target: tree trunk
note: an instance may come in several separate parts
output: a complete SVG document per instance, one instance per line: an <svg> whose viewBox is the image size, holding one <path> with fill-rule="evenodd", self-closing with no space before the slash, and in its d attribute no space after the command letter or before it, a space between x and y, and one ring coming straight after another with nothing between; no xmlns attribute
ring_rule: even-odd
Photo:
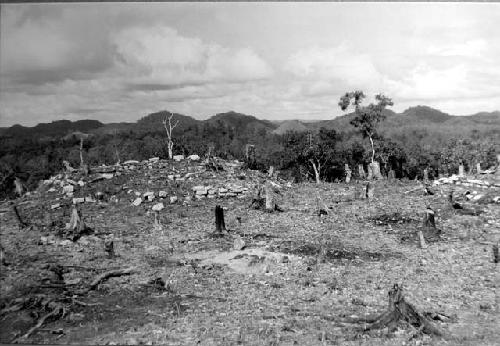
<svg viewBox="0 0 500 346"><path fill-rule="evenodd" d="M374 145L373 141L372 136L369 136L370 144L371 144L372 154L371 160L372 164L374 162L374 158L375 154Z"/></svg>
<svg viewBox="0 0 500 346"><path fill-rule="evenodd" d="M79 151L80 157L80 167L82 168L84 167L83 154L83 138L80 138L80 147Z"/></svg>
<svg viewBox="0 0 500 346"><path fill-rule="evenodd" d="M226 231L223 208L218 205L216 205L215 212L216 232L217 233L221 233L225 231Z"/></svg>
<svg viewBox="0 0 500 346"><path fill-rule="evenodd" d="M173 143L170 139L168 142L168 158L171 160L173 157Z"/></svg>
<svg viewBox="0 0 500 346"><path fill-rule="evenodd" d="M312 164L315 175L315 179L317 184L320 184L321 180L320 179L320 172L321 166L319 163L317 166L313 160L310 160L311 165Z"/></svg>

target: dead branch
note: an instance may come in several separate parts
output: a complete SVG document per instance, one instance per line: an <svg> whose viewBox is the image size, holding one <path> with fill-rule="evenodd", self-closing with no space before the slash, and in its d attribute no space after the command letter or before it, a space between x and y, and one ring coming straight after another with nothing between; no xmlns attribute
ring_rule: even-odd
<svg viewBox="0 0 500 346"><path fill-rule="evenodd" d="M43 316L37 321L36 325L31 328L23 335L19 337L12 341L12 343L20 343L18 342L23 341L26 339L34 332L42 326L48 318L59 315L60 314L64 314L64 308L61 306L56 306L51 312Z"/></svg>
<svg viewBox="0 0 500 346"><path fill-rule="evenodd" d="M97 288L99 284L108 279L112 277L117 277L125 275L130 275L136 272L136 268L134 267L129 267L129 268L113 270L108 271L97 276L96 277L91 283L89 287L77 293L78 294L80 295L88 293L88 292Z"/></svg>

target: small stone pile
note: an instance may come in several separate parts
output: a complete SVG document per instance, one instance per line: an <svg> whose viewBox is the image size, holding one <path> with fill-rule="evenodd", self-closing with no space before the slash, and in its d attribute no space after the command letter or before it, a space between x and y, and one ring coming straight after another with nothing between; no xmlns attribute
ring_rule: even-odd
<svg viewBox="0 0 500 346"><path fill-rule="evenodd" d="M233 197L243 198L249 190L247 187L244 187L233 184L226 184L228 185L216 187L212 186L205 186L201 185L195 186L192 189L195 195L196 199L210 198L214 198Z"/></svg>

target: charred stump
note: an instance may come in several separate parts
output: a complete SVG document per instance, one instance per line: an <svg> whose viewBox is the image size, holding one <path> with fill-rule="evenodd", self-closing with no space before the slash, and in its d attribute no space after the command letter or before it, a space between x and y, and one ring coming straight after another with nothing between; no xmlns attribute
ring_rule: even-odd
<svg viewBox="0 0 500 346"><path fill-rule="evenodd" d="M224 218L224 212L222 207L218 205L216 205L215 210L215 217L216 229L216 233L220 234L226 231L225 223Z"/></svg>
<svg viewBox="0 0 500 346"><path fill-rule="evenodd" d="M368 182L365 189L365 198L369 200L374 198L374 186L369 182Z"/></svg>
<svg viewBox="0 0 500 346"><path fill-rule="evenodd" d="M29 224L24 221L23 220L20 215L16 205L13 205L13 210L16 217L17 222L18 222L19 229L23 229L29 226Z"/></svg>
<svg viewBox="0 0 500 346"><path fill-rule="evenodd" d="M493 256L494 263L499 263L500 259L499 254L499 248L498 244L492 246Z"/></svg>
<svg viewBox="0 0 500 346"><path fill-rule="evenodd" d="M269 183L266 183L265 188L265 207L267 212L273 212L275 208L273 190Z"/></svg>
<svg viewBox="0 0 500 346"><path fill-rule="evenodd" d="M362 164L359 164L358 167L358 174L360 179L364 179L366 178L366 174L364 168Z"/></svg>
<svg viewBox="0 0 500 346"><path fill-rule="evenodd" d="M114 244L113 240L109 239L106 239L104 243L104 249L107 255L107 257L111 259L115 257Z"/></svg>
<svg viewBox="0 0 500 346"><path fill-rule="evenodd" d="M88 227L87 227L83 219L83 217L76 207L73 207L70 218L70 222L66 224L66 230L68 233L69 238L73 241L77 241L81 236L92 230Z"/></svg>

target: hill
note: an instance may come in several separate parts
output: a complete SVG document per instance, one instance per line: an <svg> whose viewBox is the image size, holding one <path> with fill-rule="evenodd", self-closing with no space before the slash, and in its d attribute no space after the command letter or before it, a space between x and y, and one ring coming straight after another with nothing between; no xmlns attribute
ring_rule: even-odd
<svg viewBox="0 0 500 346"><path fill-rule="evenodd" d="M17 124L6 129L1 133L2 137L21 138L31 137L31 138L54 137L61 137L73 132L81 132L86 133L101 127L105 125L98 120L79 120L73 122L68 120L58 120L50 123L41 123L33 127L26 127Z"/></svg>
<svg viewBox="0 0 500 346"><path fill-rule="evenodd" d="M273 133L280 135L281 135L289 131L301 132L308 131L308 127L305 124L298 120L290 120L286 121L282 121L279 127L274 130Z"/></svg>

